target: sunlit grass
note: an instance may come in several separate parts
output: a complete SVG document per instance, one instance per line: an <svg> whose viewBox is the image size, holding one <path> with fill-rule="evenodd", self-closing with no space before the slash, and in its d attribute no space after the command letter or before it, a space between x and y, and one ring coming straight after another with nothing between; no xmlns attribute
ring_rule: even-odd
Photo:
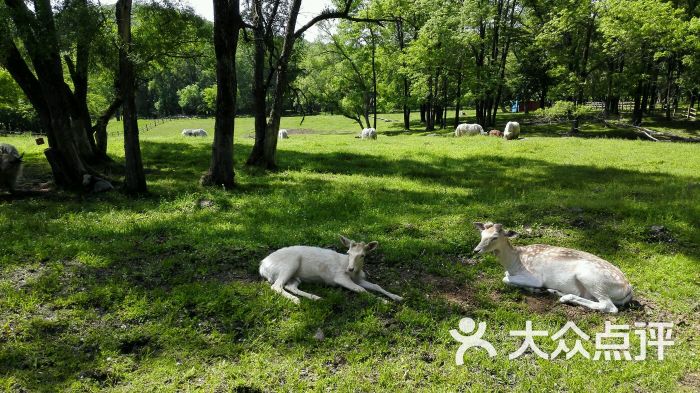
<svg viewBox="0 0 700 393"><path fill-rule="evenodd" d="M435 391L694 391L698 373L698 300L700 296L700 174L700 151L696 145L605 139L559 138L545 126L523 130L524 140L510 142L487 137L457 138L394 133L402 123L385 123L376 142L352 138L359 127L340 117L321 116L304 120L284 119L282 127L319 131L311 134L295 134L279 143L279 171L267 174L242 166L252 145L252 119L237 119L235 159L237 190L200 189L197 180L209 163L213 119L172 120L142 133L142 146L151 196L129 200L117 192L82 198L67 194L0 202L0 391L227 391L245 387L267 391L385 391L408 390ZM529 295L501 284L502 270L490 255L474 265L464 263L478 240L471 221L495 220L522 233L517 244L548 243L594 252L624 269L643 307L625 310L617 315L603 315L559 303L552 297ZM372 295L353 295L342 289L305 285L324 300L294 306L257 278L257 264L271 250L295 243L339 248L337 234L381 243L378 252L366 262L372 280L407 299L401 304L385 304ZM597 362L580 358L546 361L529 354L510 362L506 356L521 344L507 331L524 329L526 320L553 333L570 319L591 336L603 331L605 320L621 323L674 321L676 345L667 349L667 360L635 362ZM464 367L453 364L458 344L448 335L466 315L489 324L485 337L500 353L493 359L480 350L468 351ZM2 138L27 153L27 180L48 177L48 167L32 137ZM116 133L110 139L109 153L119 161L123 159L121 139ZM210 138L186 138L179 135L183 127L209 130ZM664 225L670 237L662 242L650 235L651 225ZM550 353L557 343L545 338L536 342ZM400 120L401 113L381 116ZM313 338L319 328L325 339Z"/></svg>

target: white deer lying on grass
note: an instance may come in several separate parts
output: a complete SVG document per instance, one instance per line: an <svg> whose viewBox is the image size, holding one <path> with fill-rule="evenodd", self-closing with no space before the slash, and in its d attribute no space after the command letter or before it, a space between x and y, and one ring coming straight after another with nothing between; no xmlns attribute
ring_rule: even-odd
<svg viewBox="0 0 700 393"><path fill-rule="evenodd" d="M365 280L366 276L363 270L365 253L375 249L378 244L375 240L367 244L360 242L355 242L340 235L341 242L349 249L347 254L341 254L329 249L306 246L293 246L280 249L267 256L261 263L259 271L261 276L267 279L272 285L272 289L289 299L298 304L300 299L293 295L297 295L314 300L321 299L317 296L303 291L298 288L300 282L319 282L331 285L338 285L359 293L368 290L379 292L396 301L402 301L402 297L391 293L385 290L378 285Z"/></svg>
<svg viewBox="0 0 700 393"><path fill-rule="evenodd" d="M540 244L518 247L513 247L508 239L517 235L512 231L504 232L501 224L475 222L475 226L481 233L481 241L473 251L480 253L494 252L502 266L507 270L503 282L507 284L524 288L532 292L547 291L562 297L558 300L563 303L573 303L604 312L617 313L617 307L625 304L632 299L632 287L620 270L608 262L592 254L577 250Z"/></svg>

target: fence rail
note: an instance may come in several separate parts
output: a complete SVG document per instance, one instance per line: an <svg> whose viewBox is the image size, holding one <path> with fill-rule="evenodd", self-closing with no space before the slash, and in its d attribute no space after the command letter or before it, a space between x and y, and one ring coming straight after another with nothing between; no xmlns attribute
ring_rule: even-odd
<svg viewBox="0 0 700 393"><path fill-rule="evenodd" d="M139 125L139 132L144 133L150 131L158 126L170 121L177 119L177 117L163 117L165 118L147 119L139 119L143 123ZM123 130L118 130L110 133L110 135L119 136L123 134Z"/></svg>

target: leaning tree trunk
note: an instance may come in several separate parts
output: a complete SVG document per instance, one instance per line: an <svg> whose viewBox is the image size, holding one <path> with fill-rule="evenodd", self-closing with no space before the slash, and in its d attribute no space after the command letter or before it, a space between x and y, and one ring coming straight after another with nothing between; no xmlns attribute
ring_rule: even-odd
<svg viewBox="0 0 700 393"><path fill-rule="evenodd" d="M124 190L130 194L139 194L147 192L147 188L141 155L135 98L135 77L134 64L130 57L131 49L131 18L132 0L118 0L116 7L116 16L118 32L121 41L119 51L119 78L120 94L123 98L123 120L125 159L126 168Z"/></svg>
<svg viewBox="0 0 700 393"><path fill-rule="evenodd" d="M215 185L230 188L234 187L233 152L234 123L236 104L236 90L237 86L235 57L236 53L239 33L242 22L239 11L239 0L214 0L214 39L216 59L217 89L215 132L212 148L212 156L209 170L202 178L202 185Z"/></svg>
<svg viewBox="0 0 700 393"><path fill-rule="evenodd" d="M96 148L99 154L103 156L108 160L110 160L106 153L107 153L108 134L107 133L107 125L110 119L122 104L122 100L120 96L117 96L110 105L98 118L92 130L93 130L95 137Z"/></svg>

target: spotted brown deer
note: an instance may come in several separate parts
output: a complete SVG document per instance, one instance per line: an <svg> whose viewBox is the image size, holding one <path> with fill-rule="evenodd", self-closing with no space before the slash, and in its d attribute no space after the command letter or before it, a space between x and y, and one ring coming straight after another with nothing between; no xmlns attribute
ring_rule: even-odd
<svg viewBox="0 0 700 393"><path fill-rule="evenodd" d="M592 254L572 249L541 244L513 247L508 239L518 235L512 231L505 232L501 224L475 222L475 228L481 232L481 241L473 251L479 253L494 252L500 263L506 270L503 283L523 288L532 292L546 291L560 296L559 302L576 304L604 312L614 313L618 311L617 307L625 304L632 299L632 287L620 269L608 262Z"/></svg>

